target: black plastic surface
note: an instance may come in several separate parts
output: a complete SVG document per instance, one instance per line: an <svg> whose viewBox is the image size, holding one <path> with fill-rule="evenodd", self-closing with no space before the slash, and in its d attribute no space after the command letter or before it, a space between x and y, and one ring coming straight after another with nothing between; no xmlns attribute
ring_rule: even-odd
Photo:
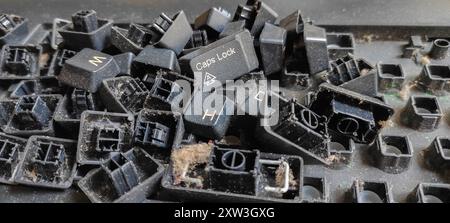
<svg viewBox="0 0 450 223"><path fill-rule="evenodd" d="M366 149L356 150L351 169L347 169L342 172L327 169L317 166L306 167L306 171L319 175L326 175L331 189L331 201L345 201L342 197L343 192L350 188L353 178L365 178L361 172L368 171L373 179L381 178L387 181L392 185L395 201L405 201L407 195L416 187L418 182L448 182L447 177L436 173L420 166L423 160L420 155L421 150L428 147L437 135L448 135L448 125L442 123L437 131L430 133L415 133L411 130L402 126L394 118L394 126L385 130L403 134L413 134L412 141L415 152L412 160L413 164L411 169L398 176L386 175L364 161ZM440 13L445 7L436 8L431 15L415 16L407 16L423 7L424 3L419 1L409 2L403 5L400 1L390 5L383 1L372 3L372 7L367 7L367 3L358 3L349 8L349 4L332 4L314 8L314 4L309 1L292 3L289 1L282 5L277 5L267 1L282 15L286 15L293 8L298 8L303 4L308 5L313 8L300 7L307 14L318 20L316 24L341 25L363 24L376 25L432 25L441 26L436 28L434 32L441 30L442 26L447 25L446 19L436 19L437 14L448 15L444 12ZM377 37L372 41L366 41L362 34L368 28L363 28L355 34L356 41L355 55L366 58L374 64L381 60L386 63L394 63L403 65L408 80L419 73L422 68L411 61L400 60L398 56L402 54L403 45L407 44L407 38L396 38L389 40ZM397 111L404 107L406 101L387 93L384 98L388 104L393 105ZM31 192L31 201L41 201L49 199L44 191ZM414 28L407 28L403 31L404 37L411 33L424 34L428 29L419 26ZM344 31L348 32L358 30L358 27L344 27L328 26L326 31ZM161 3L161 9L149 9L159 12L165 7L172 8L173 1L166 3ZM74 11L75 6L71 8L54 13L61 13L61 17ZM23 197L26 195L19 195L15 197L5 194L6 200L18 201L17 197ZM386 32L381 29L373 27L372 31L380 36ZM14 10L20 10L16 13L26 14L27 10L23 10L19 7L8 7ZM219 3L212 1L207 3L212 5L229 4L234 6L236 2L224 3ZM449 105L445 96L439 98L445 108ZM376 49L384 49L382 53L367 54L366 51L376 52ZM359 15L362 19L345 20L346 16L353 18ZM130 17L142 19L147 17L140 17L137 12ZM70 197L73 191L68 191L62 198ZM152 14L148 10L140 9L143 14ZM436 5L445 5L449 3L436 1ZM112 9L115 5L111 5L102 10ZM114 18L119 15L124 11L119 13L112 13ZM193 12L198 13L205 8L201 8ZM51 201L62 201L57 199L50 198ZM128 22L129 16L123 16ZM359 144L357 149L362 149ZM26 1L20 4L26 5ZM386 4L392 6L386 8ZM11 2L5 5L10 6ZM335 19L340 17L344 19Z"/></svg>

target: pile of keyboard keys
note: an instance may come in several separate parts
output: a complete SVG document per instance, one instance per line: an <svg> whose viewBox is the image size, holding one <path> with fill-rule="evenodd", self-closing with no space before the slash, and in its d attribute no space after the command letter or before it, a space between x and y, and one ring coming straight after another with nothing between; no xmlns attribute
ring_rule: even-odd
<svg viewBox="0 0 450 223"><path fill-rule="evenodd" d="M46 32L30 32L28 19L18 15L0 14L0 183L61 190L76 186L93 202L142 202L149 199L169 201L250 202L327 202L323 180L303 176L304 165L323 165L329 168L345 168L351 161L355 143L370 145L378 168L388 173L400 173L409 168L411 156L411 143L407 137L384 135L379 134L394 114L394 109L376 94L381 89L402 89L405 81L395 77L402 69L393 65L374 66L365 60L354 56L354 39L351 33L328 33L296 10L284 18L262 1L248 0L245 4L239 5L233 15L223 8L213 7L203 12L190 22L182 10L173 15L163 14L146 24L116 24L110 19L98 17L94 10L82 10L71 15L71 20L55 18ZM434 97L411 97L405 109L405 124L420 131L434 130L442 117L442 110ZM354 182L355 202L363 202L375 190L375 200L391 202L384 184L373 182ZM448 167L450 159L442 149L449 149L450 139L438 138L428 151L437 168ZM422 87L439 86L445 91L449 82L430 74L449 67L427 66L418 82ZM416 199L421 201L430 190L438 200L449 201L450 185L418 185ZM449 42L440 42L429 54L443 58L442 46ZM392 74L379 77L381 72Z"/></svg>

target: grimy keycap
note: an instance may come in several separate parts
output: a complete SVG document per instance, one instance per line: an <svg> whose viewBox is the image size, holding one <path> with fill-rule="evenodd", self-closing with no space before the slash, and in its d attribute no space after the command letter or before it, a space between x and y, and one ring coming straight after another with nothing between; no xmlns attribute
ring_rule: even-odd
<svg viewBox="0 0 450 223"><path fill-rule="evenodd" d="M182 69L195 75L196 82L200 76L204 86L208 86L217 85L216 81L223 84L227 80L233 80L257 68L259 64L253 44L253 38L248 30L244 30L223 38L205 47L188 54L180 58L180 63Z"/></svg>
<svg viewBox="0 0 450 223"><path fill-rule="evenodd" d="M120 73L119 67L112 56L101 52L86 48L81 51L71 58L67 60L58 78L61 82L66 84L70 86L86 90L90 92L95 93L101 85L102 80L114 77Z"/></svg>

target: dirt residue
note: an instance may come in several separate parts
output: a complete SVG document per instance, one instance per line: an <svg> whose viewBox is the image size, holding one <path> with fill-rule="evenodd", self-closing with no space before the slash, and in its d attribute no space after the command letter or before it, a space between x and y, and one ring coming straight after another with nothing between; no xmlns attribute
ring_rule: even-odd
<svg viewBox="0 0 450 223"><path fill-rule="evenodd" d="M285 169L284 165L280 164L275 173L275 182L277 186L278 187L282 187L284 186L285 174ZM298 183L295 179L295 178L291 169L289 169L289 186L292 187L297 187L298 185Z"/></svg>
<svg viewBox="0 0 450 223"><path fill-rule="evenodd" d="M33 168L31 171L27 170L26 169L25 175L34 182L37 182L38 177L37 174L36 170Z"/></svg>
<svg viewBox="0 0 450 223"><path fill-rule="evenodd" d="M393 121L389 119L390 120L383 121L379 121L378 123L381 127L382 128L387 128L394 127L394 123Z"/></svg>
<svg viewBox="0 0 450 223"><path fill-rule="evenodd" d="M364 188L365 182L359 179L358 178L355 182L356 185L358 189L362 191Z"/></svg>
<svg viewBox="0 0 450 223"><path fill-rule="evenodd" d="M424 56L420 57L419 63L422 65L427 65L431 63L430 58L427 56Z"/></svg>
<svg viewBox="0 0 450 223"><path fill-rule="evenodd" d="M425 150L421 150L419 153L420 156L425 157L426 150L425 152Z"/></svg>
<svg viewBox="0 0 450 223"><path fill-rule="evenodd" d="M343 161L345 161L346 158L344 156L333 154L335 155L332 155L328 156L325 160L328 164L332 164L339 163Z"/></svg>
<svg viewBox="0 0 450 223"><path fill-rule="evenodd" d="M364 34L362 37L362 41L367 43L370 44L373 40L375 36L372 34Z"/></svg>
<svg viewBox="0 0 450 223"><path fill-rule="evenodd" d="M43 67L47 64L48 64L48 62L50 58L50 54L48 53L45 53L41 54L41 55L39 59L39 64L42 68Z"/></svg>
<svg viewBox="0 0 450 223"><path fill-rule="evenodd" d="M186 171L186 166L190 170L196 166L200 164L207 163L212 149L212 144L203 143L201 144L196 144L183 146L183 147L179 149L174 151L171 156L171 160L173 167L174 184L176 185L182 183L182 176L184 171Z"/></svg>
<svg viewBox="0 0 450 223"><path fill-rule="evenodd" d="M234 136L225 136L224 138L223 136L223 140L222 138L219 143L229 145L237 145L237 146L241 145L240 139L238 137Z"/></svg>
<svg viewBox="0 0 450 223"><path fill-rule="evenodd" d="M416 86L416 83L414 82L412 83L407 84L399 91L398 96L399 96L401 100L405 101L408 100L411 92L411 89Z"/></svg>
<svg viewBox="0 0 450 223"><path fill-rule="evenodd" d="M372 70L368 69L362 69L360 72L360 76L364 76L368 74L370 74L368 73Z"/></svg>

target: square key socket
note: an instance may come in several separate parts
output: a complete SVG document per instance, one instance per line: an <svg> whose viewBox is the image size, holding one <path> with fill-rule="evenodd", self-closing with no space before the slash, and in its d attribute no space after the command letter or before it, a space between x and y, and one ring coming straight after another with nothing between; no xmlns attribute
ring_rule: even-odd
<svg viewBox="0 0 450 223"><path fill-rule="evenodd" d="M102 164L101 167L87 173L87 175L78 182L78 186L84 193L88 197L91 202L98 203L134 203L141 202L147 197L157 190L159 186L160 179L164 172L164 167L157 161L143 150L138 148L133 148L126 152L121 152L114 155ZM95 182L102 182L100 185Z"/></svg>
<svg viewBox="0 0 450 223"><path fill-rule="evenodd" d="M330 62L331 70L327 73L325 77L328 82L332 84L337 86L357 78L363 75L367 74L375 68L369 62L362 58L354 58L353 54L349 54L343 57L342 57Z"/></svg>
<svg viewBox="0 0 450 223"><path fill-rule="evenodd" d="M43 136L31 136L28 140L25 150L25 156L21 163L17 174L15 177L15 182L25 185L61 189L68 189L72 184L75 173L76 165L75 157L76 145L76 141L58 138Z"/></svg>
<svg viewBox="0 0 450 223"><path fill-rule="evenodd" d="M387 182L382 182L368 181L356 180L353 184L351 189L352 195L352 199L354 203L394 203L393 199L392 192Z"/></svg>
<svg viewBox="0 0 450 223"><path fill-rule="evenodd" d="M426 163L432 168L438 171L444 171L450 167L450 138L446 137L436 137L426 151L425 154Z"/></svg>
<svg viewBox="0 0 450 223"><path fill-rule="evenodd" d="M0 54L0 80L15 80L32 79L40 76L40 69L39 62L42 52L42 47L39 45L6 45L1 48Z"/></svg>
<svg viewBox="0 0 450 223"><path fill-rule="evenodd" d="M61 95L42 95L38 96L24 96L19 98L14 108L13 112L9 115L7 123L2 126L3 131L8 134L20 136L43 135L47 135L51 136L54 135L54 129L53 118L56 108L60 102Z"/></svg>
<svg viewBox="0 0 450 223"><path fill-rule="evenodd" d="M281 86L295 90L304 90L310 86L311 85L311 81L310 76L306 68L306 64L302 64L302 63L303 62L293 58L288 58L284 63L284 64L281 75Z"/></svg>
<svg viewBox="0 0 450 223"><path fill-rule="evenodd" d="M334 169L342 169L349 166L352 162L353 156L355 149L355 143L351 138L343 137L339 134L329 129L329 133L331 137L330 141L328 146L329 146L330 155L328 158L331 162L331 163L330 167Z"/></svg>
<svg viewBox="0 0 450 223"><path fill-rule="evenodd" d="M149 93L144 103L144 108L156 110L172 111L181 112L183 107L183 103L189 102L189 96L191 96L191 92L193 80L182 75L180 75L174 72L159 70L154 78L149 75L145 78L144 82L148 87Z"/></svg>
<svg viewBox="0 0 450 223"><path fill-rule="evenodd" d="M319 177L315 177L305 176L303 182L303 202L310 203L327 203L329 199L329 196L328 185L325 178Z"/></svg>
<svg viewBox="0 0 450 223"><path fill-rule="evenodd" d="M351 54L355 53L354 52L355 45L355 41L352 33L328 33L326 34L327 42L328 53L330 60L335 60L339 58L343 57L350 53Z"/></svg>
<svg viewBox="0 0 450 223"><path fill-rule="evenodd" d="M133 78L129 76L122 76L124 77L119 77L107 79L103 80L99 93L105 105L110 111L124 113L138 113L143 107L145 100L149 93L149 91L142 81L136 78Z"/></svg>
<svg viewBox="0 0 450 223"><path fill-rule="evenodd" d="M115 153L126 151L130 149L134 130L134 116L130 114L101 112L93 111L86 111L82 113L78 140L77 153L77 162L82 165L86 164L99 165Z"/></svg>
<svg viewBox="0 0 450 223"><path fill-rule="evenodd" d="M25 153L24 154L25 148L26 143L27 145L27 140L22 138L17 137L8 135L4 133L0 133L0 183L5 184L15 184L14 179L16 174L17 174L20 162L23 160Z"/></svg>
<svg viewBox="0 0 450 223"><path fill-rule="evenodd" d="M20 16L19 15L5 14L1 14L0 12L0 24L2 24L0 28L0 47L7 44L15 44L19 43L27 36L28 32L28 19Z"/></svg>
<svg viewBox="0 0 450 223"><path fill-rule="evenodd" d="M162 160L168 163L168 159L173 148L177 148L180 147L184 132L184 127L183 120L180 113L165 111L144 109L139 112L136 121L136 125L134 135L134 144L138 146L157 159Z"/></svg>
<svg viewBox="0 0 450 223"><path fill-rule="evenodd" d="M416 203L450 203L450 184L432 183L420 183L409 197L409 201Z"/></svg>
<svg viewBox="0 0 450 223"><path fill-rule="evenodd" d="M84 90L75 88L68 91L62 99L55 111L55 114L53 118L55 123L56 135L63 135L69 138L76 139L78 138L80 123L81 114L86 110L94 110L99 111L103 110L103 106L99 100L98 100L97 96L91 93Z"/></svg>
<svg viewBox="0 0 450 223"><path fill-rule="evenodd" d="M392 64L381 63L377 64L377 89L379 92L383 92L387 93L393 91L399 91L403 88L405 80L405 74L404 72L401 64Z"/></svg>
<svg viewBox="0 0 450 223"><path fill-rule="evenodd" d="M44 95L59 94L65 91L64 87L60 85L58 81L54 78L47 78L49 79L29 80L24 80L18 83L14 89L12 91L10 95L10 98L19 98L23 96Z"/></svg>
<svg viewBox="0 0 450 223"><path fill-rule="evenodd" d="M436 65L428 64L424 66L417 80L419 87L423 88L426 91L430 91L436 94L441 95L445 94L446 92L450 90L450 66L446 65Z"/></svg>
<svg viewBox="0 0 450 223"><path fill-rule="evenodd" d="M392 174L398 174L407 170L410 166L413 155L413 148L408 136L403 136L389 135L379 134L377 138L375 143L373 143L371 150L377 167L385 172Z"/></svg>
<svg viewBox="0 0 450 223"><path fill-rule="evenodd" d="M402 123L406 125L411 128L415 129L419 131L429 132L434 130L438 127L441 120L443 116L443 112L436 96L418 96L412 95L409 100L403 111L403 114L401 119Z"/></svg>

